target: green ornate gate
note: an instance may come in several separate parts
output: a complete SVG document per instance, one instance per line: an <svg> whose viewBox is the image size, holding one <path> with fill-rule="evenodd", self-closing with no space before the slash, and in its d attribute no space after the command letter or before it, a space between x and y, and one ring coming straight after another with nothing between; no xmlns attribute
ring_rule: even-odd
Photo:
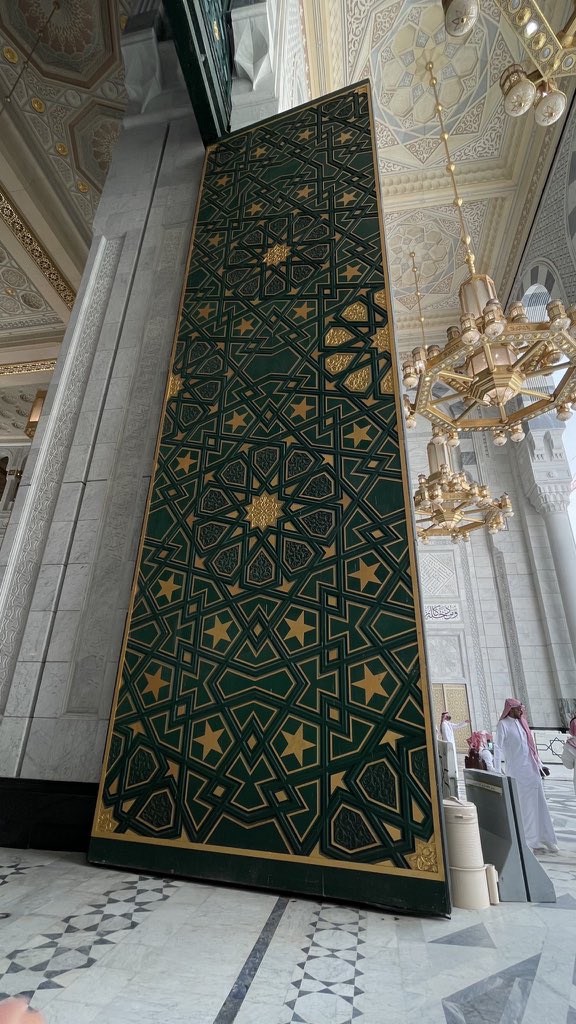
<svg viewBox="0 0 576 1024"><path fill-rule="evenodd" d="M439 913L448 909L419 614L414 595L416 575L403 456L398 443L399 402L382 249L368 86L363 83L235 134L209 148L147 515L114 706L90 854L91 860Z"/></svg>

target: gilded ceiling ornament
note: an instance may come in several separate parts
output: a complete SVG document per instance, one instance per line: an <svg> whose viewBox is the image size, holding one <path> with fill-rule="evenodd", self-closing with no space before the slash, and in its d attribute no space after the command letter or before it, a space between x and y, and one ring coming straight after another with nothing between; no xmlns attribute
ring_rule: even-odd
<svg viewBox="0 0 576 1024"><path fill-rule="evenodd" d="M275 526L279 517L282 513L282 503L273 495L262 493L254 498L253 502L248 506L247 513L247 517L250 522L251 528L257 528L262 529Z"/></svg>
<svg viewBox="0 0 576 1024"><path fill-rule="evenodd" d="M380 384L380 390L381 394L389 394L394 392L394 388L393 373L390 369L382 380Z"/></svg>
<svg viewBox="0 0 576 1024"><path fill-rule="evenodd" d="M171 373L168 386L167 396L168 400L177 397L184 386L184 380L179 374Z"/></svg>
<svg viewBox="0 0 576 1024"><path fill-rule="evenodd" d="M290 247L284 244L277 243L266 252L263 257L263 262L269 266L278 264L285 261L290 253Z"/></svg>
<svg viewBox="0 0 576 1024"><path fill-rule="evenodd" d="M56 364L56 359L35 361L19 363L14 363L0 364L0 376L6 376L47 371L53 371Z"/></svg>
<svg viewBox="0 0 576 1024"><path fill-rule="evenodd" d="M71 310L75 299L75 293L33 234L31 230L4 191L0 191L0 217L36 264L67 307Z"/></svg>
<svg viewBox="0 0 576 1024"><path fill-rule="evenodd" d="M213 33L215 38L217 42L220 42L221 37L219 28L218 24L216 20L214 20L213 23Z"/></svg>
<svg viewBox="0 0 576 1024"><path fill-rule="evenodd" d="M88 193L89 189L89 188L88 184L81 180L77 180L77 187L80 192L84 194Z"/></svg>
<svg viewBox="0 0 576 1024"><path fill-rule="evenodd" d="M30 102L33 109L38 113L44 113L46 108L44 102L38 97L32 97Z"/></svg>
<svg viewBox="0 0 576 1024"><path fill-rule="evenodd" d="M55 148L58 154L63 157L68 155L68 146L64 143L58 143Z"/></svg>
<svg viewBox="0 0 576 1024"><path fill-rule="evenodd" d="M344 384L349 390L356 392L365 391L369 386L372 380L370 367L366 366L352 373L345 379Z"/></svg>
<svg viewBox="0 0 576 1024"><path fill-rule="evenodd" d="M3 49L3 55L6 61L12 64L18 63L19 57L16 51L12 47L6 46Z"/></svg>
<svg viewBox="0 0 576 1024"><path fill-rule="evenodd" d="M125 29L128 21L128 17L125 13L120 16L120 29L122 33Z"/></svg>

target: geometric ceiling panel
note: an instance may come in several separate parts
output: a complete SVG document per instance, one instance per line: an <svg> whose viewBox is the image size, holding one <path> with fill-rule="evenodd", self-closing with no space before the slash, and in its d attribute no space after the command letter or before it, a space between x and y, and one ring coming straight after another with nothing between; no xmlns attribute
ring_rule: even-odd
<svg viewBox="0 0 576 1024"><path fill-rule="evenodd" d="M100 102L86 102L77 117L70 122L69 131L73 154L76 166L82 178L86 179L98 190L102 189L110 162L114 146L120 133L124 113L122 106L113 106Z"/></svg>
<svg viewBox="0 0 576 1024"><path fill-rule="evenodd" d="M35 286L4 247L0 244L0 331L27 329L61 323L60 319L47 303Z"/></svg>
<svg viewBox="0 0 576 1024"><path fill-rule="evenodd" d="M38 388L27 388L21 387L0 388L0 435L13 435L17 437L22 437L27 423L33 401Z"/></svg>
<svg viewBox="0 0 576 1024"><path fill-rule="evenodd" d="M117 60L118 19L115 0L66 0L59 8L46 27L31 59L33 66L44 77L89 89L107 74ZM13 45L29 53L35 45L39 32L52 9L52 0L10 0L4 19L4 28Z"/></svg>

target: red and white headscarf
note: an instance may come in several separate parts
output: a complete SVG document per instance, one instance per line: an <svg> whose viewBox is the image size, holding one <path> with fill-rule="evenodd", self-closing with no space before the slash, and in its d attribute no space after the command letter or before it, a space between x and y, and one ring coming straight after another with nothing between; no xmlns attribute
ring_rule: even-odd
<svg viewBox="0 0 576 1024"><path fill-rule="evenodd" d="M525 732L530 750L533 757L537 764L540 765L540 761L535 741L523 711L521 717L517 720ZM522 702L514 698L507 698L505 702L504 709L500 717L501 720L509 716L510 710L523 707Z"/></svg>
<svg viewBox="0 0 576 1024"><path fill-rule="evenodd" d="M576 716L570 721L569 728L569 735L567 738L567 743L576 749Z"/></svg>

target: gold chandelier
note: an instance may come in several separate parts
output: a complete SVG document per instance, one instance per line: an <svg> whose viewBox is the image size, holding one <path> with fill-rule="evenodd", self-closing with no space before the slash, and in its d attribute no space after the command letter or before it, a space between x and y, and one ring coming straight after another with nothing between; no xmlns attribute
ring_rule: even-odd
<svg viewBox="0 0 576 1024"><path fill-rule="evenodd" d="M508 437L516 443L524 438L523 422L553 410L561 421L569 419L576 400L576 306L566 310L559 300L547 304L548 322L530 323L522 302L513 302L505 316L493 281L488 275L476 273L475 263L454 174L455 166L451 159L433 65L428 62L427 67L435 97L441 139L445 149L469 274L459 289L461 313L459 326L448 327L445 347L420 345L403 364L403 383L407 390L418 388L413 402L406 398L404 404L409 427L416 414L421 414L433 424L433 436L441 442L450 438L457 444L459 430L492 430L494 444L504 445Z"/></svg>
<svg viewBox="0 0 576 1024"><path fill-rule="evenodd" d="M452 470L451 464L450 447L445 443L438 444L431 440L427 447L429 470L428 476L423 474L418 477L419 485L414 494L417 536L422 543L426 544L433 538L450 537L453 543L468 542L473 531L486 528L491 535L505 529L506 519L513 516L512 504L507 494L503 494L499 499L492 498L488 486L468 481L464 472Z"/></svg>
<svg viewBox="0 0 576 1024"><path fill-rule="evenodd" d="M434 436L427 446L429 475L420 474L418 478L418 487L414 494L417 536L422 543L427 544L433 538L450 537L453 543L469 542L471 532L485 527L491 535L505 529L505 520L513 515L512 505L507 494L502 495L499 500L492 498L488 487L468 480L464 472L453 470L451 450L458 442L458 436L455 430L450 436L444 439ZM420 289L415 253L411 251L410 256L412 263L422 342L422 349L426 348ZM415 426L415 417L409 417L406 422L409 427Z"/></svg>
<svg viewBox="0 0 576 1024"><path fill-rule="evenodd" d="M536 123L546 127L558 120L566 110L567 96L556 84L555 78L576 75L576 0L573 0L573 11L566 25L556 33L535 0L494 0L506 19L536 70L528 75L519 63L511 65L503 72L500 82L506 112L511 116L520 116L533 107ZM442 0L447 34L453 37L466 37L477 22L479 15L479 0Z"/></svg>

